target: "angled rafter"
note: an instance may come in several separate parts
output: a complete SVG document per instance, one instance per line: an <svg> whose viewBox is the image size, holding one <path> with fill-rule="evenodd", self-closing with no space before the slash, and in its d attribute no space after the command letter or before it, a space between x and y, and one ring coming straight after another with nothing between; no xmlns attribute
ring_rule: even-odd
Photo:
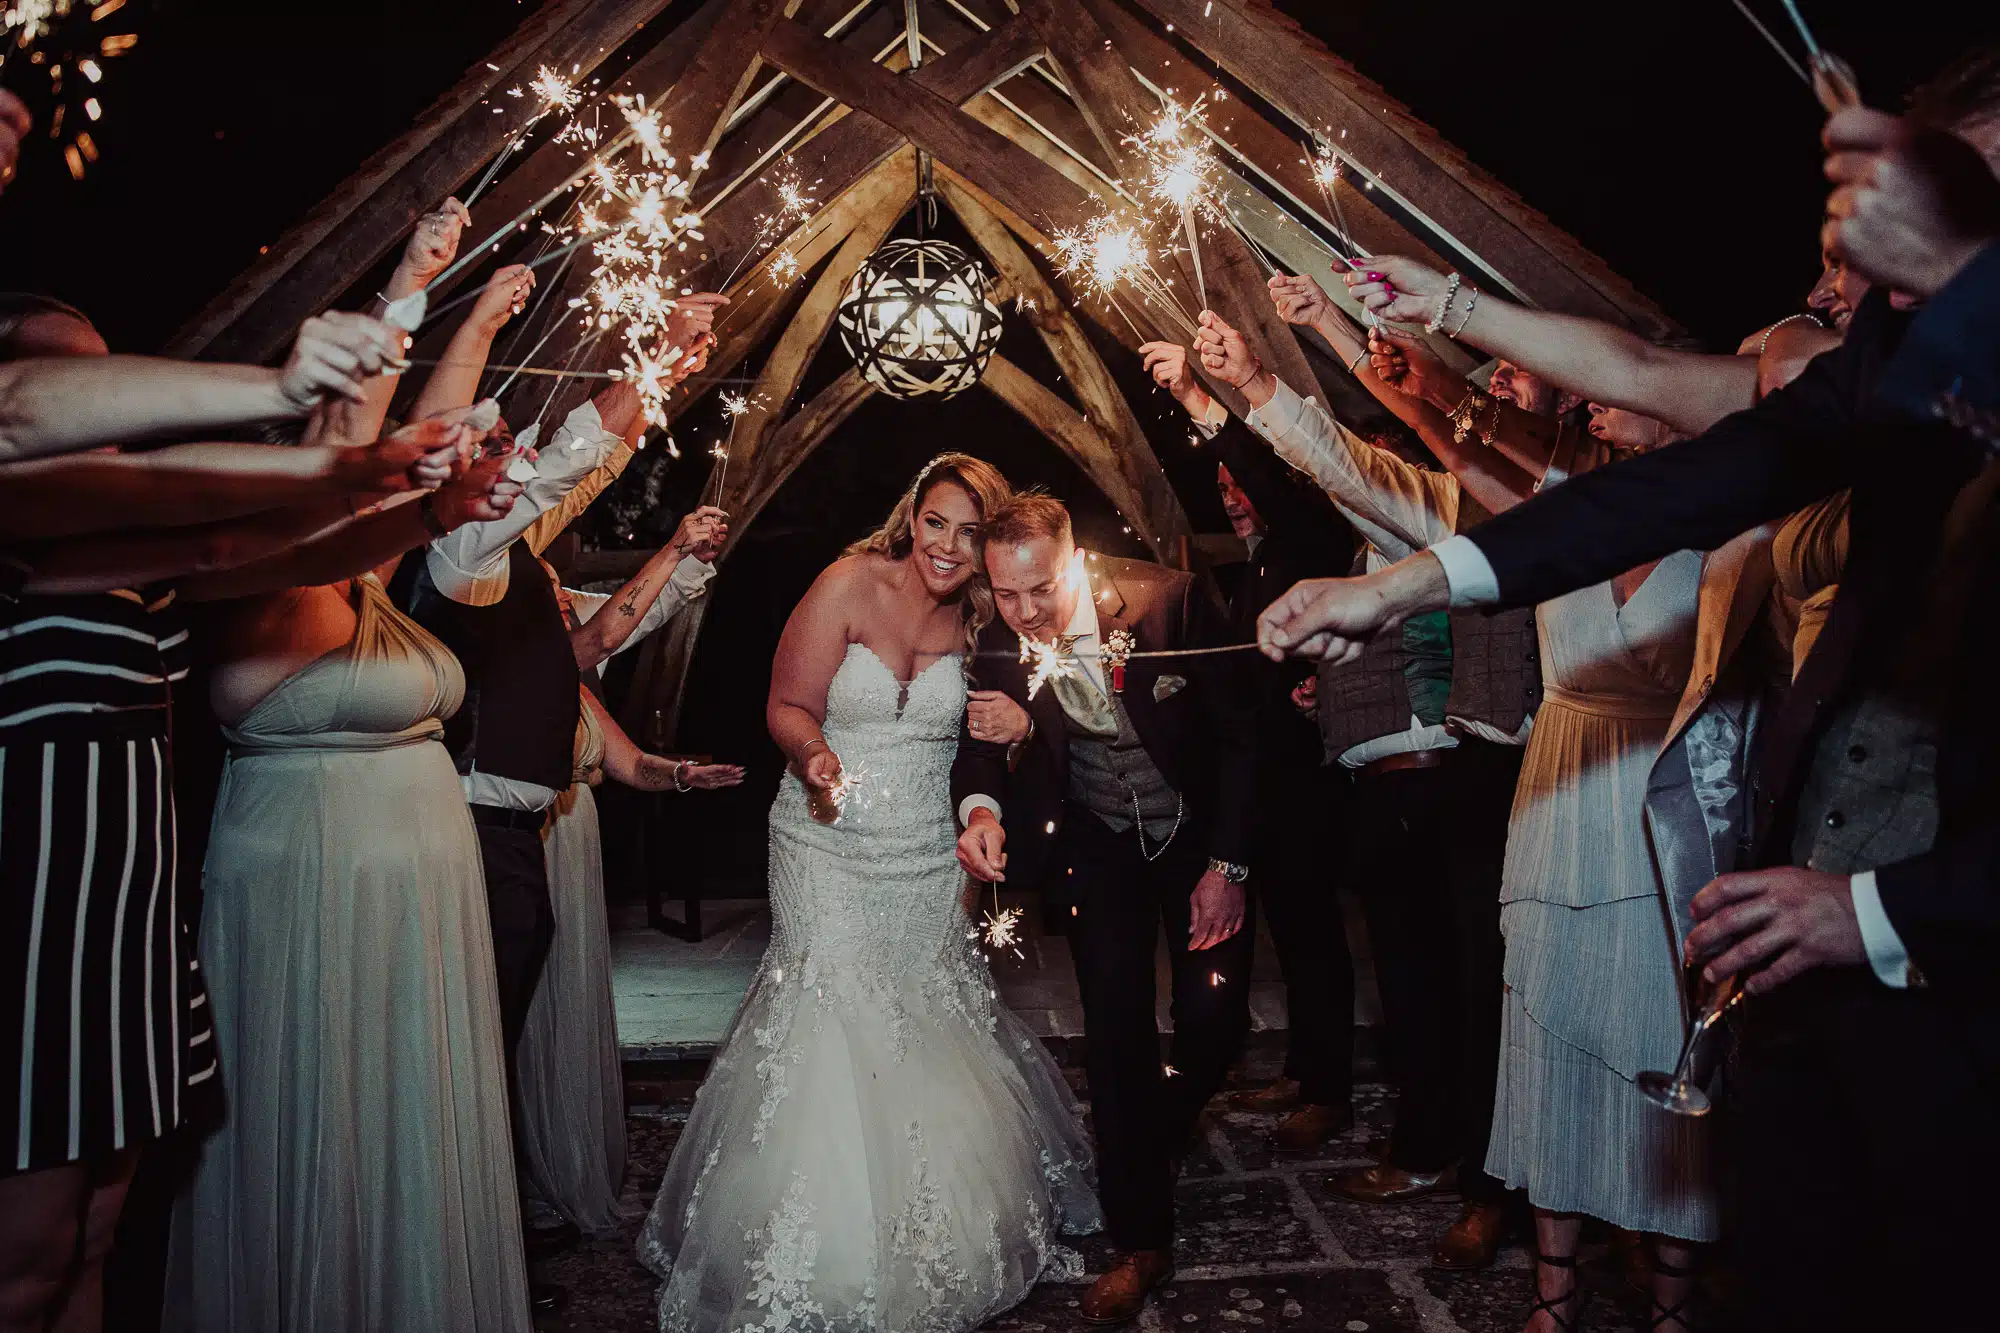
<svg viewBox="0 0 2000 1333"><path fill-rule="evenodd" d="M1264 0L1133 0L1136 5L1177 32L1262 99L1299 125L1342 131L1341 147L1392 196L1467 253L1475 255L1529 301L1553 309L1602 318L1655 333L1674 327L1668 317L1600 261L1485 173Z"/></svg>
<svg viewBox="0 0 2000 1333"><path fill-rule="evenodd" d="M1019 0L1021 11L1050 44L1051 55L1091 131L1129 179L1136 165L1122 138L1145 127L1159 112L1159 100L1139 84L1126 60L1088 11L1074 2L1058 6L1054 0ZM1264 290L1261 271L1247 244L1230 228L1217 228L1199 242L1207 255L1208 302L1242 332L1252 351L1286 383L1322 393L1291 328L1278 319ZM1232 411L1243 412L1247 406L1238 391L1205 374L1212 389Z"/></svg>
<svg viewBox="0 0 2000 1333"><path fill-rule="evenodd" d="M405 236L418 216L467 180L520 130L533 109L525 100L494 98L494 114L484 105L499 89L528 80L539 63L590 71L665 5L665 0L555 0L525 20L514 36L487 60L479 62L404 133L362 165L174 336L165 349L171 355L260 361L276 351L304 319L324 308Z"/></svg>
<svg viewBox="0 0 2000 1333"><path fill-rule="evenodd" d="M1191 527L1130 405L1063 300L1008 228L971 187L947 169L938 173L938 186L953 211L1013 293L1019 298L1016 317L1030 320L1083 407L1086 418L1103 439L1107 457L1090 475L1116 479L1117 486L1098 485L1131 519L1136 530L1158 556L1166 556L1168 544Z"/></svg>
<svg viewBox="0 0 2000 1333"><path fill-rule="evenodd" d="M975 182L1022 217L1036 219L1041 226L1074 226L1086 217L1084 192L1032 155L909 77L900 77L796 24L776 24L766 41L765 58L794 77L892 127L922 149Z"/></svg>

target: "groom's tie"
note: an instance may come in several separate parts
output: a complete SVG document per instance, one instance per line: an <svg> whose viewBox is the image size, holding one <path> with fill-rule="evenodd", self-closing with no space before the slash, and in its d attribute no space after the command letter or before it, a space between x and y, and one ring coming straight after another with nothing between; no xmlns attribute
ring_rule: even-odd
<svg viewBox="0 0 2000 1333"><path fill-rule="evenodd" d="M1071 670L1055 675L1049 683L1068 717L1089 734L1102 738L1115 738L1119 732L1119 725L1109 699L1098 689L1090 675L1079 663L1073 663ZM1059 635L1055 645L1057 652L1065 658L1071 658L1079 639L1096 640L1094 635Z"/></svg>

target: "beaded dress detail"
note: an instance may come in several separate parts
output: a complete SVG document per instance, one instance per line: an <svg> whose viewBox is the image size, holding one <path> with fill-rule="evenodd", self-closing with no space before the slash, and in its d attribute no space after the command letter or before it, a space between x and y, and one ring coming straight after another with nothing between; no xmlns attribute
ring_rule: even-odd
<svg viewBox="0 0 2000 1333"><path fill-rule="evenodd" d="M663 1279L658 1316L663 1331L968 1331L1019 1302L1041 1275L1081 1270L1057 1236L1095 1231L1101 1224L1078 1106L1041 1042L1000 1001L961 904L949 781L965 698L958 656L941 658L905 685L865 646L852 643L828 690L824 732L851 785L835 820L815 819L798 778L786 775L770 813L771 944L696 1101L640 1240L640 1258Z"/></svg>

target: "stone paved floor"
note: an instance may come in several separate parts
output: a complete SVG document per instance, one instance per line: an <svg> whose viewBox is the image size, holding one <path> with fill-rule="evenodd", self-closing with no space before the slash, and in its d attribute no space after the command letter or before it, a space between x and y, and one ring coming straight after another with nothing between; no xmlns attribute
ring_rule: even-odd
<svg viewBox="0 0 2000 1333"><path fill-rule="evenodd" d="M1178 1277L1150 1303L1135 1327L1148 1330L1326 1330L1446 1333L1516 1333L1528 1302L1529 1259L1521 1244L1509 1244L1491 1271L1453 1275L1430 1269L1427 1259L1436 1237L1457 1213L1457 1199L1443 1196L1403 1206L1370 1207L1343 1200L1326 1186L1331 1171L1374 1161L1393 1117L1393 1092L1379 1083L1357 1088L1357 1125L1317 1157L1292 1159L1272 1153L1267 1136L1276 1119L1216 1105L1200 1149L1185 1162L1179 1194ZM616 1236L589 1242L545 1265L547 1276L573 1292L569 1310L538 1325L549 1333L650 1333L655 1282L632 1256L637 1218ZM686 1114L692 1087L685 1083L634 1084L627 1201L638 1216L648 1207ZM1595 1333L1646 1329L1644 1301L1625 1288L1599 1244L1586 1246L1587 1326ZM1048 1284L987 1328L1028 1333L1075 1333L1085 1327L1075 1310L1079 1286ZM1251 1055L1243 1081L1251 1084L1274 1072L1270 1042ZM1099 1239L1076 1242L1092 1274L1105 1267L1106 1247Z"/></svg>

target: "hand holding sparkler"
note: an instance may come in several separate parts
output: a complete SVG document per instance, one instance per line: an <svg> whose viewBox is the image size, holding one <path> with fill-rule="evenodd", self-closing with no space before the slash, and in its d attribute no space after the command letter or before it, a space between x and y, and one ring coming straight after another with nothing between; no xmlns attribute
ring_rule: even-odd
<svg viewBox="0 0 2000 1333"><path fill-rule="evenodd" d="M420 218L407 244L398 268L398 274L408 279L410 291L425 287L450 265L456 256L463 229L471 224L471 216L465 205L454 197L447 199L439 209ZM408 293L399 291L394 294L400 296Z"/></svg>
<svg viewBox="0 0 2000 1333"><path fill-rule="evenodd" d="M1316 327L1335 307L1318 282L1309 275L1277 275L1268 280L1267 288L1277 314L1289 324Z"/></svg>
<svg viewBox="0 0 2000 1333"><path fill-rule="evenodd" d="M967 824L957 843L956 858L966 873L983 882L995 883L1004 881L1006 861L1005 847L1006 835L1002 824L989 808L979 807L971 811Z"/></svg>
<svg viewBox="0 0 2000 1333"><path fill-rule="evenodd" d="M1424 324L1435 316L1438 304L1452 287L1449 278L1413 260L1395 256L1373 256L1341 275L1351 295L1373 315L1394 322Z"/></svg>
<svg viewBox="0 0 2000 1333"><path fill-rule="evenodd" d="M475 303L468 321L489 336L496 335L509 321L523 310L536 285L536 277L526 264L513 264L502 268L490 278Z"/></svg>
<svg viewBox="0 0 2000 1333"><path fill-rule="evenodd" d="M434 513L447 529L454 529L467 523L495 521L506 516L521 493L521 484L508 478L508 469L515 456L505 451L478 458L460 478L435 492L432 501Z"/></svg>
<svg viewBox="0 0 2000 1333"><path fill-rule="evenodd" d="M410 340L407 334L380 321L362 315L343 312L330 312L310 318L302 325L288 360L280 373L279 390L283 400L303 416L323 400L336 397L358 402L363 398L366 381L388 369L400 366Z"/></svg>
<svg viewBox="0 0 2000 1333"><path fill-rule="evenodd" d="M1368 345L1370 370L1385 384L1408 396L1419 399L1448 414L1465 398L1467 381L1450 370L1414 335L1387 328L1370 330Z"/></svg>
<svg viewBox="0 0 2000 1333"><path fill-rule="evenodd" d="M26 105L11 91L0 89L0 191L14 180L17 171L20 148L32 130L32 120Z"/></svg>
<svg viewBox="0 0 2000 1333"><path fill-rule="evenodd" d="M722 306L729 304L729 298L719 293L702 292L674 298L674 308L665 321L665 340L669 345L687 349L687 356L692 359L699 353L705 366L706 344L711 343L717 311ZM697 372L695 368L681 370L677 367L679 380Z"/></svg>
<svg viewBox="0 0 2000 1333"><path fill-rule="evenodd" d="M1919 127L1904 119L1859 107L1838 112L1828 122L1823 136L1829 153L1824 170L1836 186L1829 200L1821 241L1826 252L1847 261L1875 282L1924 299L1933 296L1977 254L2000 235L2000 180L1976 150L1955 135Z"/></svg>
<svg viewBox="0 0 2000 1333"><path fill-rule="evenodd" d="M683 556L690 555L705 562L712 562L728 538L727 514L719 508L703 505L681 518L670 545Z"/></svg>
<svg viewBox="0 0 2000 1333"><path fill-rule="evenodd" d="M337 477L340 489L351 494L382 494L414 489L433 490L448 482L461 459L470 451L471 435L463 426L433 420L414 422L371 444L338 450Z"/></svg>
<svg viewBox="0 0 2000 1333"><path fill-rule="evenodd" d="M1201 314L1201 327L1196 336L1195 349L1205 369L1217 379L1244 394L1253 407L1260 406L1270 398L1276 387L1275 376L1266 371L1239 331L1209 310Z"/></svg>
<svg viewBox="0 0 2000 1333"><path fill-rule="evenodd" d="M1155 341L1141 343L1142 367L1159 387L1164 389L1197 421L1204 420L1212 401L1190 368L1188 349L1174 343Z"/></svg>

